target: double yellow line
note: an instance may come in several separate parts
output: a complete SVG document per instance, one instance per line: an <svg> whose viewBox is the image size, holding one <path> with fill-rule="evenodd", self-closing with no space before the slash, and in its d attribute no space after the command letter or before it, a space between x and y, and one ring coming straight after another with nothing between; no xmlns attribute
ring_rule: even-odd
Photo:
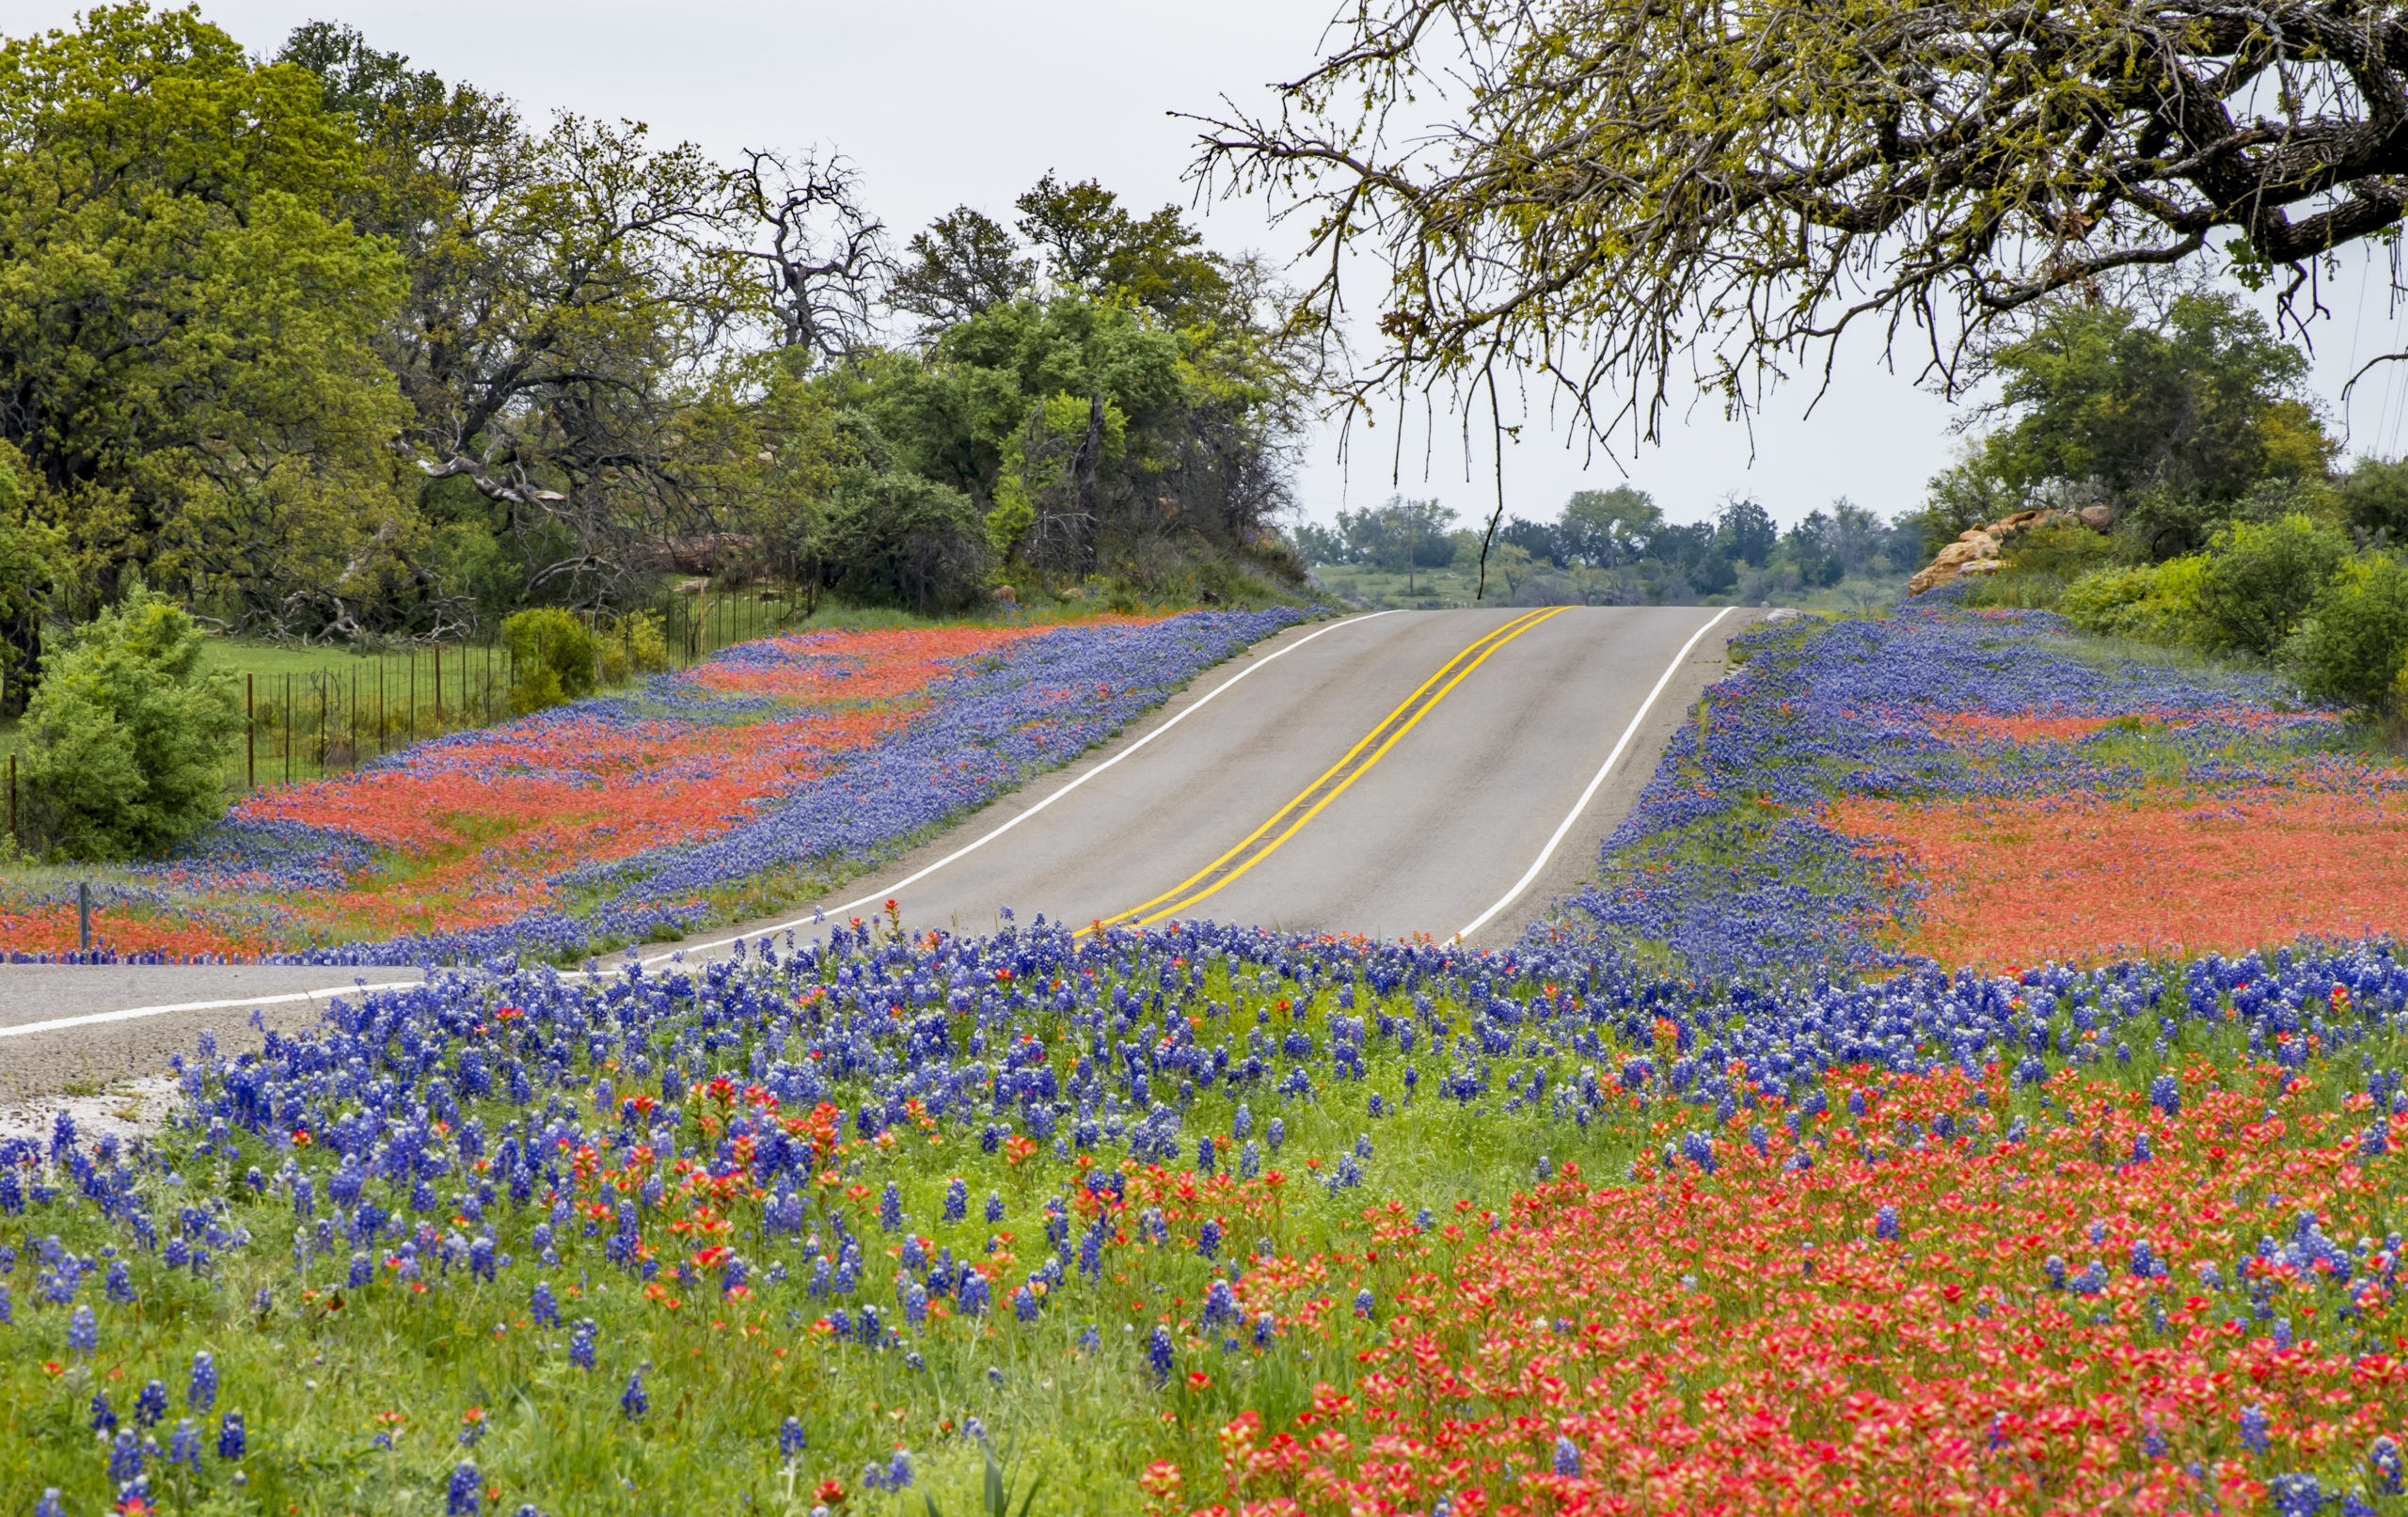
<svg viewBox="0 0 2408 1517"><path fill-rule="evenodd" d="M1124 923L1146 926L1188 910L1240 877L1275 851L1380 760L1450 692L1499 648L1566 608L1557 607L1528 612L1469 644L1442 666L1308 786L1212 862L1151 900L1079 930L1084 933Z"/></svg>

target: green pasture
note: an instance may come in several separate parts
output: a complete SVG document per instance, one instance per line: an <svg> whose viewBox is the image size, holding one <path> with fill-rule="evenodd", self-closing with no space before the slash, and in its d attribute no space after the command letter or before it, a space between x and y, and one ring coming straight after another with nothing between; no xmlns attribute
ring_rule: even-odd
<svg viewBox="0 0 2408 1517"><path fill-rule="evenodd" d="M209 668L232 676L249 716L248 730L227 747L224 771L230 797L251 787L320 779L424 739L508 719L512 678L508 651L493 637L441 643L388 641L354 647L316 646L220 635L210 640ZM673 597L651 608L665 621L673 666L683 667L736 642L794 631L913 629L960 624L965 621L821 598L815 607L777 591L747 591ZM1028 607L998 606L969 621L976 624L1019 619L1070 623L1110 609L1106 594L1038 597ZM0 766L25 740L21 719L0 719ZM626 687L643 676L635 674L605 688Z"/></svg>

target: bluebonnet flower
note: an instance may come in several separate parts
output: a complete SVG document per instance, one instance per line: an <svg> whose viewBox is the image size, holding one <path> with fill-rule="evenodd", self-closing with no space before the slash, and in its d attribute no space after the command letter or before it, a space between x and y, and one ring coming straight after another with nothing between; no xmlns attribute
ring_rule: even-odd
<svg viewBox="0 0 2408 1517"><path fill-rule="evenodd" d="M649 1411L649 1399L642 1382L642 1370L632 1373L619 1400L623 1414L630 1421L641 1419Z"/></svg>
<svg viewBox="0 0 2408 1517"><path fill-rule="evenodd" d="M97 1389L89 1404L89 1427L97 1432L111 1433L118 1428L119 1419L109 1402L105 1389Z"/></svg>
<svg viewBox="0 0 2408 1517"><path fill-rule="evenodd" d="M1358 1289L1353 1307L1354 1316L1368 1320L1374 1319L1375 1309L1375 1302L1373 1293L1369 1288Z"/></svg>
<svg viewBox="0 0 2408 1517"><path fill-rule="evenodd" d="M1894 1206L1885 1205L1877 1209L1875 1232L1877 1239L1893 1240L1899 1236L1900 1229L1899 1215Z"/></svg>
<svg viewBox="0 0 2408 1517"><path fill-rule="evenodd" d="M1579 1448L1566 1437L1558 1436L1553 1451L1552 1465L1555 1474L1564 1478L1577 1478L1583 1474L1583 1460Z"/></svg>
<svg viewBox="0 0 2408 1517"><path fill-rule="evenodd" d="M154 1425L165 1415L167 1409L167 1392L162 1381L154 1379L146 1383L137 1396L135 1406L135 1417L138 1425L146 1429Z"/></svg>
<svg viewBox="0 0 2408 1517"><path fill-rule="evenodd" d="M1006 1213L1005 1205L999 1192L991 1191L985 1205L985 1218L990 1225L998 1224L1004 1220Z"/></svg>
<svg viewBox="0 0 2408 1517"><path fill-rule="evenodd" d="M122 1259L112 1262L107 1272L104 1284L104 1293L107 1300L116 1304L135 1304L138 1298L132 1283L127 1264Z"/></svg>
<svg viewBox="0 0 2408 1517"><path fill-rule="evenodd" d="M171 1436L167 1463L172 1467L179 1465L188 1466L196 1475L200 1471L200 1436L198 1429L190 1419L181 1419Z"/></svg>
<svg viewBox="0 0 2408 1517"><path fill-rule="evenodd" d="M1147 1342L1146 1356L1149 1377L1157 1387L1166 1383L1173 1365L1173 1345L1167 1328L1158 1325L1152 1331Z"/></svg>
<svg viewBox="0 0 2408 1517"><path fill-rule="evenodd" d="M944 1193L943 1208L943 1220L949 1222L962 1221L965 1217L967 1209L967 1188L963 1179L956 1176L949 1181Z"/></svg>
<svg viewBox="0 0 2408 1517"><path fill-rule="evenodd" d="M2149 1103L2165 1115L2171 1117L2178 1114L2180 1110L2180 1088L2178 1081L2171 1074L2160 1074L2152 1080L2148 1092Z"/></svg>
<svg viewBox="0 0 2408 1517"><path fill-rule="evenodd" d="M1208 1219L1200 1227L1197 1253L1206 1259L1217 1259L1222 1241L1222 1227L1217 1219Z"/></svg>
<svg viewBox="0 0 2408 1517"><path fill-rule="evenodd" d="M66 1340L68 1349L78 1357L91 1357L98 1350L98 1330L96 1317L88 1304L76 1306L67 1330Z"/></svg>
<svg viewBox="0 0 2408 1517"><path fill-rule="evenodd" d="M536 1326L556 1327L559 1319L556 1298L548 1282L538 1282L531 1292L531 1320Z"/></svg>
<svg viewBox="0 0 2408 1517"><path fill-rule="evenodd" d="M2396 1496L2403 1493L2403 1477L2408 1475L2408 1462L2404 1462L2400 1446L2392 1437L2386 1435L2376 1438L2367 1462L2380 1493Z"/></svg>
<svg viewBox="0 0 2408 1517"><path fill-rule="evenodd" d="M230 1462L237 1462L244 1458L246 1448L246 1432L244 1419L240 1412L229 1411L222 1415L216 1442L216 1451L219 1458Z"/></svg>
<svg viewBox="0 0 2408 1517"><path fill-rule="evenodd" d="M481 1509L481 1477L477 1465L464 1460L456 1465L449 1479L446 1490L446 1517L473 1517Z"/></svg>
<svg viewBox="0 0 2408 1517"><path fill-rule="evenodd" d="M112 1442L108 1468L108 1479L115 1484L121 1485L141 1477L144 1473L146 1458L142 1441L133 1429L119 1429Z"/></svg>
<svg viewBox="0 0 2408 1517"><path fill-rule="evenodd" d="M2289 1473L2275 1476L2268 1482L2269 1495L2277 1517L2319 1517L2328 1502L2320 1481L2314 1476L2303 1473Z"/></svg>
<svg viewBox="0 0 2408 1517"><path fill-rule="evenodd" d="M185 1396L187 1408L204 1414L213 1408L218 1392L219 1377L213 1356L207 1350L196 1352Z"/></svg>
<svg viewBox="0 0 2408 1517"><path fill-rule="evenodd" d="M571 1363L583 1369L591 1370L594 1367L595 1356L594 1347L595 1326L592 1319L586 1319L578 1321L573 1330L568 1354Z"/></svg>
<svg viewBox="0 0 2408 1517"><path fill-rule="evenodd" d="M2263 1456L2269 1452L2271 1446L2268 1435L2268 1417L2261 1405L2254 1403L2243 1409L2240 1415L2240 1436L2244 1446L2253 1454Z"/></svg>
<svg viewBox="0 0 2408 1517"><path fill-rule="evenodd" d="M1682 1138L1681 1154L1698 1168L1709 1174L1714 1173L1719 1165L1711 1138L1706 1133L1692 1131Z"/></svg>
<svg viewBox="0 0 2408 1517"><path fill-rule="evenodd" d="M1214 1279L1207 1288L1201 1320L1204 1326L1209 1327L1237 1320L1238 1312L1229 1284L1226 1280Z"/></svg>
<svg viewBox="0 0 2408 1517"><path fill-rule="evenodd" d="M57 1487L46 1488L35 1509L35 1517L65 1517L64 1510L60 1503L61 1493Z"/></svg>
<svg viewBox="0 0 2408 1517"><path fill-rule="evenodd" d="M782 1423L777 1437L780 1458L790 1464L807 1446L808 1439L803 1428L796 1417L789 1415Z"/></svg>

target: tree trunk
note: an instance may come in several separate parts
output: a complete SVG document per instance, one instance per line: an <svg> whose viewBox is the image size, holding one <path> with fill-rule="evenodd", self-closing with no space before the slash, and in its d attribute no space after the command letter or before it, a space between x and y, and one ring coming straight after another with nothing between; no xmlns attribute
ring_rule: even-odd
<svg viewBox="0 0 2408 1517"><path fill-rule="evenodd" d="M21 717L39 681L41 641L39 613L30 610L17 616L0 617L0 717Z"/></svg>
<svg viewBox="0 0 2408 1517"><path fill-rule="evenodd" d="M1093 574L1096 564L1096 474L1103 437L1104 420L1103 402L1100 394L1091 394L1087 430L1072 462L1080 520L1079 531L1079 562L1082 576Z"/></svg>

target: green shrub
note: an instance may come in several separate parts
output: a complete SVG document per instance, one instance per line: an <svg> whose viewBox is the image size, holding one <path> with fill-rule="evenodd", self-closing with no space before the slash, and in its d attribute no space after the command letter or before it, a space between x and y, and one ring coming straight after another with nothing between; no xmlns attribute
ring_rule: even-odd
<svg viewBox="0 0 2408 1517"><path fill-rule="evenodd" d="M669 653L663 620L658 612L632 612L620 617L601 638L602 679L613 685L635 673L657 672L669 668Z"/></svg>
<svg viewBox="0 0 2408 1517"><path fill-rule="evenodd" d="M569 611L554 608L541 608L516 612L502 623L502 633L513 660L512 709L522 716L589 694L594 689L598 658L597 640L585 624Z"/></svg>
<svg viewBox="0 0 2408 1517"><path fill-rule="evenodd" d="M2208 566L2204 557L2193 556L2152 565L2095 570L2077 578L2064 590L2056 608L2078 626L2092 633L2177 645L2201 640L2198 591Z"/></svg>
<svg viewBox="0 0 2408 1517"><path fill-rule="evenodd" d="M1975 580L1965 600L1973 605L2045 608L2056 608L2069 585L2111 558L2116 550L2107 537L2083 526L2046 527L2021 534L2003 554L2004 569Z"/></svg>
<svg viewBox="0 0 2408 1517"><path fill-rule="evenodd" d="M242 727L239 703L230 675L201 673L204 637L184 610L152 594L137 581L120 608L107 609L77 630L66 649L53 652L25 715L27 832L37 848L73 860L93 861L159 855L199 830L221 813L224 744Z"/></svg>
<svg viewBox="0 0 2408 1517"><path fill-rule="evenodd" d="M2389 557L2368 557L2353 562L2338 582L2319 602L2283 651L2307 696L2375 714L2397 713L2408 672L2408 567Z"/></svg>
<svg viewBox="0 0 2408 1517"><path fill-rule="evenodd" d="M2359 460L2341 479L2338 495L2349 523L2366 532L2385 532L2395 545L2408 543L2408 460L2391 461L2369 458Z"/></svg>
<svg viewBox="0 0 2408 1517"><path fill-rule="evenodd" d="M2296 513L2267 523L2238 522L2219 530L2211 541L2207 571L2199 586L2198 607L2213 642L2260 656L2271 655L2299 625L2352 553L2351 542L2345 533Z"/></svg>
<svg viewBox="0 0 2408 1517"><path fill-rule="evenodd" d="M899 605L926 615L963 609L985 599L995 559L985 521L969 498L958 489L903 471L853 468L841 477L821 529L820 546L824 561L838 567L832 588L861 604Z"/></svg>

